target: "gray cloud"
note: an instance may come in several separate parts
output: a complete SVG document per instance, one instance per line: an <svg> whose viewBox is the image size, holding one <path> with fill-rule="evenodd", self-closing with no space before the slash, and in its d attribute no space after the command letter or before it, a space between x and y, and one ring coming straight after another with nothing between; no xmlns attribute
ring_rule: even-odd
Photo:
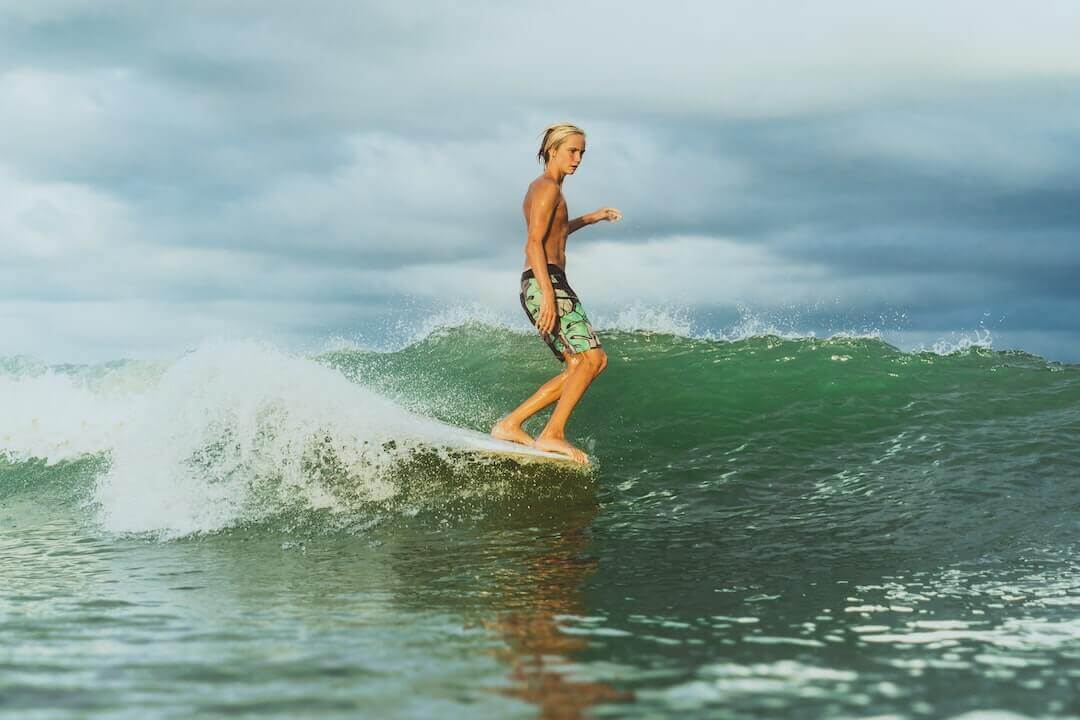
<svg viewBox="0 0 1080 720"><path fill-rule="evenodd" d="M1057 356L1080 360L1077 289L1080 171L1080 58L1073 50L1080 14L1066 1L1016 10L966 2L885 10L855 3L799 8L744 2L649 5L613 12L611 4L420 6L355 3L194 2L171 6L67 1L0 8L0 223L0 319L7 341L0 350L66 357L98 330L100 357L188 346L216 328L312 340L326 334L371 333L370 321L411 297L406 313L430 313L439 306L429 287L450 270L474 281L459 295L517 323L512 286L522 259L521 195L538 169L533 158L538 131L554 119L574 119L590 132L585 165L565 186L572 212L617 204L627 216L621 225L593 227L571 237L570 261L578 288L602 316L616 317L627 302L627 285L646 271L658 303L669 300L705 317L730 319L737 305L795 318L808 329L879 323L910 333L966 331L988 322ZM28 317L61 330L36 338ZM80 317L79 331L56 318ZM161 315L147 330L148 307Z"/></svg>

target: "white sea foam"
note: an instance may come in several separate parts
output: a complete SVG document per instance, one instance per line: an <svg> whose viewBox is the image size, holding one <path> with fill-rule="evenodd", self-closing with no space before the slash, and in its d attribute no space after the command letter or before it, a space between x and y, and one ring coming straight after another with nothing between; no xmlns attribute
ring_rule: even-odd
<svg viewBox="0 0 1080 720"><path fill-rule="evenodd" d="M448 458L447 449L480 447L479 435L409 411L372 390L315 361L254 342L217 342L204 345L169 364L130 363L62 371L43 368L0 375L0 449L11 459L41 458L53 463L101 453L109 459L108 469L96 480L95 499L102 526L112 532L149 532L168 537L216 530L292 507L339 509L344 496L349 503L385 500L398 491L386 473L421 447Z"/></svg>
<svg viewBox="0 0 1080 720"><path fill-rule="evenodd" d="M397 350L422 341L430 335L451 328L469 324L479 324L499 329L522 333L531 331L522 312L519 322L513 322L504 314L500 313L488 306L476 303L447 306L434 315L424 318L418 322L400 321L391 336L400 338L399 342L388 345L386 349Z"/></svg>
<svg viewBox="0 0 1080 720"><path fill-rule="evenodd" d="M464 431L406 410L373 391L316 362L252 343L233 343L200 348L170 367L142 404L129 426L115 439L110 470L98 480L97 495L105 528L120 532L152 531L171 536L219 529L243 520L253 520L292 504L312 508L339 509L343 492L353 501L382 501L397 492L384 473L418 447L463 447L469 443ZM335 478L346 485L337 488L317 477L328 452L332 457Z"/></svg>
<svg viewBox="0 0 1080 720"><path fill-rule="evenodd" d="M137 413L145 392L155 381L161 370L149 363L126 363L115 366L60 370L23 364L0 375L0 452L12 460L38 458L52 464L111 449L116 439Z"/></svg>
<svg viewBox="0 0 1080 720"><path fill-rule="evenodd" d="M601 333L605 330L636 331L671 334L691 339L716 341L732 343L769 336L791 341L807 340L836 341L876 340L887 342L907 353L930 352L943 356L978 348L993 349L993 336L989 329L982 327L973 330L933 333L890 329L906 322L906 315L899 313L891 317L881 316L876 324L864 324L843 329L818 330L805 327L802 313L797 307L780 311L763 311L744 306L738 307L739 319L730 325L710 327L695 319L692 308L675 306L645 306L634 304L612 313L597 314L594 325Z"/></svg>
<svg viewBox="0 0 1080 720"><path fill-rule="evenodd" d="M971 331L931 332L898 329L908 321L904 312L880 316L876 322L843 328L814 329L807 327L806 312L798 307L775 309L756 309L746 306L738 306L739 319L728 325L708 323L699 318L692 307L674 304L646 304L635 302L613 310L590 311L590 320L601 336L607 331L638 332L668 334L690 339L733 343L768 336L794 341L881 340L909 353L930 352L943 356L976 348L993 349L992 332L982 327ZM353 348L391 352L421 342L433 334L445 332L464 325L476 324L524 335L534 334L523 314L502 312L480 303L463 303L444 307L438 313L416 320L399 320L382 331L389 339L381 342L350 340L338 337L326 342L323 350Z"/></svg>
<svg viewBox="0 0 1080 720"><path fill-rule="evenodd" d="M928 349L938 355L946 355L958 352L964 352L974 348L991 349L993 345L993 338L989 329L981 328L967 333L955 333L946 338L942 338L932 343ZM920 347L913 350L919 352L928 348Z"/></svg>
<svg viewBox="0 0 1080 720"><path fill-rule="evenodd" d="M607 329L631 332L638 331L676 335L689 338L700 336L695 330L686 309L675 307L661 307L653 305L646 306L635 304L608 315L598 314L594 324L598 331Z"/></svg>

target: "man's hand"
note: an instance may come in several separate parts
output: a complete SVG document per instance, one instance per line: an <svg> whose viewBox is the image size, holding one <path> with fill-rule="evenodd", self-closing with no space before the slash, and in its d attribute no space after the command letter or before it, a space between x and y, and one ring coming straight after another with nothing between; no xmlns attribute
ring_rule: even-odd
<svg viewBox="0 0 1080 720"><path fill-rule="evenodd" d="M536 323L538 330L546 334L550 334L555 326L556 314L556 309L553 295L546 295L541 299L541 304Z"/></svg>
<svg viewBox="0 0 1080 720"><path fill-rule="evenodd" d="M618 222L622 217L621 211L615 208L606 207L598 210L586 216L590 224L596 223L601 221Z"/></svg>

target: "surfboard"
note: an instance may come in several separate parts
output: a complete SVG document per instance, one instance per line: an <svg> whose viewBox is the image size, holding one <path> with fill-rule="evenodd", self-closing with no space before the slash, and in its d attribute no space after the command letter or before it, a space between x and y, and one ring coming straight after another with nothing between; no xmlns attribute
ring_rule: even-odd
<svg viewBox="0 0 1080 720"><path fill-rule="evenodd" d="M456 429L462 434L457 438L466 449L477 454L510 459L520 463L532 463L537 462L554 463L580 470L588 470L593 466L577 463L564 455L552 452L540 450L512 442L500 440L485 434L461 428Z"/></svg>

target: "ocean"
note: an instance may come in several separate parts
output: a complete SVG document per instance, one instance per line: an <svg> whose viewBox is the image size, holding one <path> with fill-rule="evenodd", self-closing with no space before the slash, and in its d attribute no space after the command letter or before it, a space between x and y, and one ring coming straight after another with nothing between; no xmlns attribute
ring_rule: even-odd
<svg viewBox="0 0 1080 720"><path fill-rule="evenodd" d="M0 358L0 716L7 718L979 718L1080 717L1080 366L977 345L946 351L904 351L872 336L786 337L765 333L729 339L627 329L601 332L609 363L570 419L567 436L594 458L590 471L478 455L464 441L466 430L483 432L560 368L536 337L496 324L441 325L393 352L345 346L306 355L258 342L211 342L171 360L52 366L28 357Z"/></svg>

